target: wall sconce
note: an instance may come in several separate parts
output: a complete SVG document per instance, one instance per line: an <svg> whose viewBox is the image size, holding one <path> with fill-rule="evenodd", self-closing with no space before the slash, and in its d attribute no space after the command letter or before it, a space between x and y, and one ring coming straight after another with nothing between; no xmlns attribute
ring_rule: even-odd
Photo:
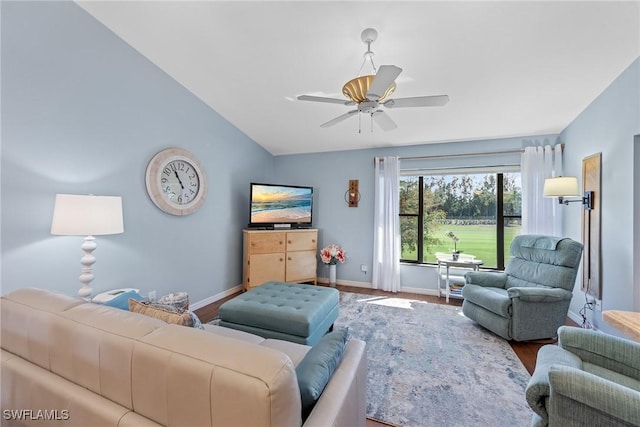
<svg viewBox="0 0 640 427"><path fill-rule="evenodd" d="M349 180L349 187L345 194L345 200L349 207L358 207L358 202L360 201L359 182L358 180Z"/></svg>
<svg viewBox="0 0 640 427"><path fill-rule="evenodd" d="M91 282L94 278L92 266L95 262L95 258L92 253L96 248L95 235L106 235L123 233L123 218L121 197L84 195L56 194L51 230L51 234L56 235L79 236L85 236L84 241L81 247L85 255L81 258L82 272L79 279L82 285L78 293L79 296L86 299L90 297L92 293Z"/></svg>
<svg viewBox="0 0 640 427"><path fill-rule="evenodd" d="M543 197L554 198L558 197L558 203L567 205L572 202L581 202L585 210L592 210L593 191L585 191L580 199L575 199L567 200L566 197L579 197L581 196L579 191L577 177L564 177L549 178L545 179L543 193Z"/></svg>

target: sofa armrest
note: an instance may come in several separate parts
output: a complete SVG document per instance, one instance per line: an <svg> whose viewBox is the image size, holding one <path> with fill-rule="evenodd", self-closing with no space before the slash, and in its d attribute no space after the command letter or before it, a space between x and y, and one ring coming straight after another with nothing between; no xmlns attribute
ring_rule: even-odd
<svg viewBox="0 0 640 427"><path fill-rule="evenodd" d="M328 426L337 427L364 427L366 422L366 401L367 379L366 345L364 341L352 338L347 343L343 356L338 366L310 414L304 423L303 427L324 427Z"/></svg>
<svg viewBox="0 0 640 427"><path fill-rule="evenodd" d="M561 288L555 288L535 287L512 287L507 290L508 296L511 298L518 298L524 301L533 302L554 302L558 301L571 300L573 295L571 292Z"/></svg>
<svg viewBox="0 0 640 427"><path fill-rule="evenodd" d="M574 420L579 425L584 425L592 415L583 413L585 407L591 408L595 413L599 412L598 418L610 420L612 424L620 425L622 420L627 425L640 425L640 392L581 370L565 366L553 365L549 371L549 378L551 389L551 395L549 413L550 419L555 419L562 423L566 420ZM566 399L577 402L573 412L571 406L566 404ZM562 400L560 396L567 398Z"/></svg>
<svg viewBox="0 0 640 427"><path fill-rule="evenodd" d="M577 355L584 362L599 366L640 381L640 344L626 339L603 333L575 327L563 326L558 329L558 346Z"/></svg>
<svg viewBox="0 0 640 427"><path fill-rule="evenodd" d="M469 271L465 275L465 284L472 284L484 287L504 288L506 284L507 278L507 274L502 272Z"/></svg>

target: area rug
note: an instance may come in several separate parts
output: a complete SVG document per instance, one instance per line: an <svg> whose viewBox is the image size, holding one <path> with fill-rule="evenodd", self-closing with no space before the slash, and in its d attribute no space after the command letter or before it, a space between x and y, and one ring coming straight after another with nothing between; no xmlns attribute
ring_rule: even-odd
<svg viewBox="0 0 640 427"><path fill-rule="evenodd" d="M348 327L351 336L367 342L368 373L367 418L402 427L423 426L529 426L532 413L525 400L525 388L530 376L507 342L478 326L463 315L460 307L429 303L415 300L340 292L340 313L334 328Z"/></svg>

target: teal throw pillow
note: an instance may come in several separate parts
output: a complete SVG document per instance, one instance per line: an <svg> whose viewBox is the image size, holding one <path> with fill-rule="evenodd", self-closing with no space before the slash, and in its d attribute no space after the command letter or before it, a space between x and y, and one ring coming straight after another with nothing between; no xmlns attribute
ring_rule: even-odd
<svg viewBox="0 0 640 427"><path fill-rule="evenodd" d="M298 365L296 371L299 386L301 395L302 407L302 419L306 420L338 365L344 352L348 336L348 329L337 330L325 335L320 342L313 346Z"/></svg>
<svg viewBox="0 0 640 427"><path fill-rule="evenodd" d="M108 306L114 307L128 311L129 307L128 303L129 299L133 299L137 301L145 300L139 293L135 291L129 291L119 295L112 299L104 303L103 305Z"/></svg>

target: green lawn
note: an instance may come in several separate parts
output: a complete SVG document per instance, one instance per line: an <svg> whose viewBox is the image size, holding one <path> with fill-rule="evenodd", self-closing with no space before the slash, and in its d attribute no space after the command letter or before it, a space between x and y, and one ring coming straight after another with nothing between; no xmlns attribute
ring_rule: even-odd
<svg viewBox="0 0 640 427"><path fill-rule="evenodd" d="M470 254L483 261L485 267L497 267L497 262L495 250L496 242L496 231L495 226L489 225L443 225L437 233L443 244L432 248L428 252L426 247L424 248L425 262L435 262L435 252L450 252L453 248L453 242L445 235L451 230L460 240L457 245L458 250L466 254ZM514 226L512 227L505 227L505 256L508 260L508 249L513 238L520 233L520 226ZM416 259L416 251L409 251L403 250L402 255L402 259Z"/></svg>

